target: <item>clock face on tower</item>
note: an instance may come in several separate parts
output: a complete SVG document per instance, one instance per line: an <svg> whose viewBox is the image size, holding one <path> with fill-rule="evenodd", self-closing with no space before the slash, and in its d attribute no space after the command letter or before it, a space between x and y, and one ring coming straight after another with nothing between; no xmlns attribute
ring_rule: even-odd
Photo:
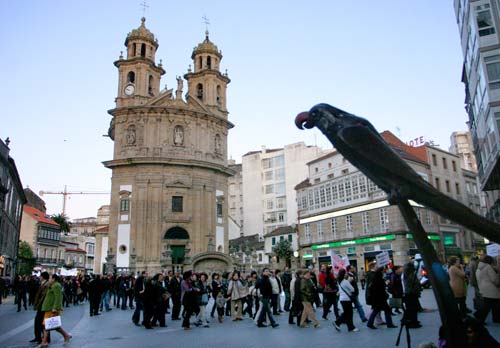
<svg viewBox="0 0 500 348"><path fill-rule="evenodd" d="M135 88L133 84L129 84L126 86L125 87L124 91L125 95L130 96L132 96L134 94Z"/></svg>

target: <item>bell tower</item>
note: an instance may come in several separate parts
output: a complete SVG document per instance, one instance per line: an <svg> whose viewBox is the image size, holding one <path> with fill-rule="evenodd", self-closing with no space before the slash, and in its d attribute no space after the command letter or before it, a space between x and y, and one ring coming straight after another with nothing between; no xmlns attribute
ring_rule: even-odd
<svg viewBox="0 0 500 348"><path fill-rule="evenodd" d="M118 90L116 101L117 107L130 106L136 106L145 104L147 100L159 94L160 82L160 77L166 73L162 67L161 60L158 66L155 62L155 57L156 51L159 45L153 34L145 27L145 18L142 17L140 26L129 33L125 41L126 51L126 58L124 58L122 53L119 58L114 64L118 69L119 73Z"/></svg>
<svg viewBox="0 0 500 348"><path fill-rule="evenodd" d="M227 86L230 82L229 75L220 73L220 63L222 59L222 52L218 50L217 46L209 40L209 33L207 29L205 40L193 49L192 56L194 71L190 70L183 76L188 82L188 96L195 99L199 102L210 108L212 111L224 114L227 118L226 94Z"/></svg>

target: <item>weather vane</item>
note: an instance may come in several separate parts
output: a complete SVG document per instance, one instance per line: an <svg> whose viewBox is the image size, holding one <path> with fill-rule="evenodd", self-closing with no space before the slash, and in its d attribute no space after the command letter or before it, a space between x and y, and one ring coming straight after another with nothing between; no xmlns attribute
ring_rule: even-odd
<svg viewBox="0 0 500 348"><path fill-rule="evenodd" d="M208 33L208 27L210 24L209 20L205 14L202 18L203 20L204 25L205 23L206 30Z"/></svg>
<svg viewBox="0 0 500 348"><path fill-rule="evenodd" d="M143 0L140 4L140 5L142 8L143 13L143 17L145 17L145 13L147 8L149 8L149 5L147 5L146 0Z"/></svg>

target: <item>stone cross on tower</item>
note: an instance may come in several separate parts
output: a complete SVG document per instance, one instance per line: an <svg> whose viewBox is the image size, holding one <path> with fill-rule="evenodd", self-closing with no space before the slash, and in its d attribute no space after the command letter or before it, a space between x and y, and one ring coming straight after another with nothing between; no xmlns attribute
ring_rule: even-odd
<svg viewBox="0 0 500 348"><path fill-rule="evenodd" d="M147 5L146 0L143 0L140 4L140 5L142 8L143 13L143 17L145 17L145 13L147 8L149 8L149 5Z"/></svg>
<svg viewBox="0 0 500 348"><path fill-rule="evenodd" d="M205 14L202 18L203 20L204 25L205 24L206 30L207 36L208 34L208 27L210 24L209 20Z"/></svg>

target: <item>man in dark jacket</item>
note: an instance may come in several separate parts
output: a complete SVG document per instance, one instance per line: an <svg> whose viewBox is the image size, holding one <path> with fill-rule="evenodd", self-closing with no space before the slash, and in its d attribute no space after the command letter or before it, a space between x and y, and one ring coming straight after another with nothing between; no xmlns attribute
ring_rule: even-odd
<svg viewBox="0 0 500 348"><path fill-rule="evenodd" d="M288 267L285 267L284 271L281 277L282 284L284 293L285 293L285 299L284 310L288 312L290 309L291 304L290 291L290 286L292 278L292 276L290 272Z"/></svg>
<svg viewBox="0 0 500 348"><path fill-rule="evenodd" d="M101 300L102 290L100 276L98 275L93 275L88 285L89 298L90 306L90 317L94 316L99 315L99 305Z"/></svg>
<svg viewBox="0 0 500 348"><path fill-rule="evenodd" d="M145 310L144 309L144 303L145 283L145 279L147 276L147 272L143 271L139 277L136 280L134 288L134 298L136 303L135 310L133 314L132 319L133 323L137 326L139 326L141 311Z"/></svg>
<svg viewBox="0 0 500 348"><path fill-rule="evenodd" d="M267 327L264 323L266 319L266 315L268 316L270 321L273 328L280 326L274 319L271 312L270 306L270 302L272 295L272 287L271 283L269 279L269 268L264 268L261 277L257 280L256 288L259 289L260 293L261 312L257 322L257 327Z"/></svg>
<svg viewBox="0 0 500 348"><path fill-rule="evenodd" d="M172 308L172 313L171 320L180 320L180 316L179 318L181 307L181 282L182 280L178 271L176 271L174 276L170 281L168 288L169 292L170 292L173 305Z"/></svg>
<svg viewBox="0 0 500 348"><path fill-rule="evenodd" d="M31 342L42 343L43 322L44 316L44 312L41 310L43 301L44 301L46 294L49 288L48 284L49 277L49 273L44 271L40 276L41 283L35 296L34 301L34 308L37 312L34 321L34 334L35 338L30 341Z"/></svg>

